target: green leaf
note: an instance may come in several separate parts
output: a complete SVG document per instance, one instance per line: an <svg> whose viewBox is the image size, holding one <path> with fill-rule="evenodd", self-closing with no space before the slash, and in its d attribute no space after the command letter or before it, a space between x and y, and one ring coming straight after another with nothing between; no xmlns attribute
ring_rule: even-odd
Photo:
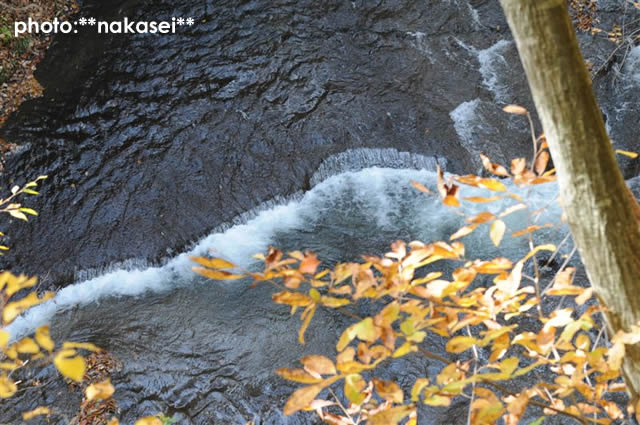
<svg viewBox="0 0 640 425"><path fill-rule="evenodd" d="M37 216L38 214L36 211L30 208L23 207L19 209L19 210L25 213L30 215Z"/></svg>

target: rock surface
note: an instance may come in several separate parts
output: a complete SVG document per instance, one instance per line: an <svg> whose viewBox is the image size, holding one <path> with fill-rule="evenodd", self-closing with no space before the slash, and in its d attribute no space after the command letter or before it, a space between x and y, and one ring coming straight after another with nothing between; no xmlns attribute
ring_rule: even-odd
<svg viewBox="0 0 640 425"><path fill-rule="evenodd" d="M309 178L327 156L360 147L388 148L448 158L449 172L478 172L477 154L483 152L500 161L530 152L526 123L499 111L504 102L531 105L520 66L497 2L473 1L295 1L286 0L189 2L126 0L86 1L80 15L102 19L169 19L173 16L195 17L196 25L179 27L174 35L96 34L95 28L83 28L78 35L59 35L37 73L46 90L43 98L27 102L0 132L0 136L25 148L6 160L3 187L44 173L51 175L40 198L29 203L41 213L31 224L13 223L9 226L11 253L2 258L2 266L42 276L47 283L63 284L73 280L78 270L96 269L127 259L155 262L182 249L215 227L266 200L309 188ZM639 107L633 96L634 55L619 73L602 73L595 82L617 146L631 148L637 143L630 130ZM581 36L587 57L595 63L603 62L615 46L599 37ZM602 21L611 22L617 15L621 2L602 2ZM627 176L635 175L635 165L624 163Z"/></svg>

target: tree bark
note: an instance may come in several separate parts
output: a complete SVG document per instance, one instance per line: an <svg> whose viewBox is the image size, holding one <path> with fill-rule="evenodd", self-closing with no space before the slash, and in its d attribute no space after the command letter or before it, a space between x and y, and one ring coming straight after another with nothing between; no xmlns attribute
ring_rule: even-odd
<svg viewBox="0 0 640 425"><path fill-rule="evenodd" d="M628 190L618 166L591 84L568 13L566 0L500 0L515 40L557 172L561 200L572 233L591 283L599 299L607 307L606 322L612 332L629 329L640 321L640 227L634 215L637 204L628 194ZM637 344L628 347L622 371L632 400L637 401L640 390L640 348Z"/></svg>

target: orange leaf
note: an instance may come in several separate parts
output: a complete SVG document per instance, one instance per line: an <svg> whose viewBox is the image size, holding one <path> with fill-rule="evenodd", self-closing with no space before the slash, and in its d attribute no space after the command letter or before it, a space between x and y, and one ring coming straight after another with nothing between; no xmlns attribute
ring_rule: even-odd
<svg viewBox="0 0 640 425"><path fill-rule="evenodd" d="M543 175L547 167L550 157L549 153L547 151L544 151L540 152L535 162L534 168L536 173L540 176L541 175Z"/></svg>
<svg viewBox="0 0 640 425"><path fill-rule="evenodd" d="M416 181L412 180L411 179L411 184L418 190L424 193L429 193L429 194L433 193L432 191L422 184Z"/></svg>
<svg viewBox="0 0 640 425"><path fill-rule="evenodd" d="M318 266L321 262L317 258L316 254L309 252L305 254L304 260L301 263L298 270L302 273L314 274Z"/></svg>
<svg viewBox="0 0 640 425"><path fill-rule="evenodd" d="M313 300L308 296L304 294L297 292L283 291L272 295L272 299L275 303L289 305L291 306L304 307L308 306L313 303Z"/></svg>
<svg viewBox="0 0 640 425"><path fill-rule="evenodd" d="M544 225L533 225L519 231L513 233L512 235L513 237L517 237L522 236L526 234L531 233L538 230L549 227L553 227L553 225L548 223Z"/></svg>
<svg viewBox="0 0 640 425"><path fill-rule="evenodd" d="M491 220L495 219L495 217L492 213L488 212L485 211L480 213L473 217L467 219L466 221L470 223L474 223L479 224L485 223Z"/></svg>
<svg viewBox="0 0 640 425"><path fill-rule="evenodd" d="M462 198L466 201L477 203L484 203L493 202L504 198L504 196L494 196L492 197L468 197Z"/></svg>
<svg viewBox="0 0 640 425"><path fill-rule="evenodd" d="M245 277L246 275L233 274L229 272L222 270L214 270L201 267L191 267L194 272L211 279L216 280L235 280L240 279Z"/></svg>
<svg viewBox="0 0 640 425"><path fill-rule="evenodd" d="M190 258L191 260L201 265L202 266L214 269L225 269L234 268L235 265L225 260L218 258L191 257Z"/></svg>

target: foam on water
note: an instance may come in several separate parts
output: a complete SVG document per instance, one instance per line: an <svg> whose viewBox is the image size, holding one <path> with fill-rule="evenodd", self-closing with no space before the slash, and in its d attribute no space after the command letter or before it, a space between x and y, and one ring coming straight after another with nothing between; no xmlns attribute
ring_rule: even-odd
<svg viewBox="0 0 640 425"><path fill-rule="evenodd" d="M246 221L213 233L201 240L194 248L171 259L162 266L128 270L120 269L66 287L60 290L53 299L32 309L9 326L8 331L15 337L23 336L51 320L56 313L81 305L85 305L112 297L141 296L148 292L168 291L181 285L187 285L197 280L191 269L190 256L201 256L210 253L244 267L250 267L253 261L250 257L258 252L264 252L270 244L278 243L274 238L285 233L318 226L325 228L366 224L391 233L409 227L421 230L415 235L421 238L445 237L460 224L460 218L442 205L436 197L423 195L411 188L409 180L417 180L436 190L436 177L433 171L426 170L378 168L374 167L358 171L348 171L328 178L315 184L312 190L280 204L267 204L245 217ZM548 202L556 186L546 185L533 193L533 203ZM473 205L476 210L495 210L501 206ZM484 238L476 247L487 246ZM358 239L363 239L358 231L353 230ZM424 162L435 166L435 160ZM473 239L465 242L474 245ZM369 232L378 233L373 227ZM323 239L315 243L324 243Z"/></svg>
<svg viewBox="0 0 640 425"><path fill-rule="evenodd" d="M640 46L637 46L628 51L622 70L624 76L623 81L624 81L623 88L625 90L636 88L640 85Z"/></svg>
<svg viewBox="0 0 640 425"><path fill-rule="evenodd" d="M502 82L501 75L505 75L505 71L510 69L512 65L508 63L504 56L506 50L510 48L513 42L506 40L501 40L492 46L486 49L477 51L478 59L480 63L480 71L482 75L484 84L495 96L495 101L502 101L507 98L509 87Z"/></svg>

